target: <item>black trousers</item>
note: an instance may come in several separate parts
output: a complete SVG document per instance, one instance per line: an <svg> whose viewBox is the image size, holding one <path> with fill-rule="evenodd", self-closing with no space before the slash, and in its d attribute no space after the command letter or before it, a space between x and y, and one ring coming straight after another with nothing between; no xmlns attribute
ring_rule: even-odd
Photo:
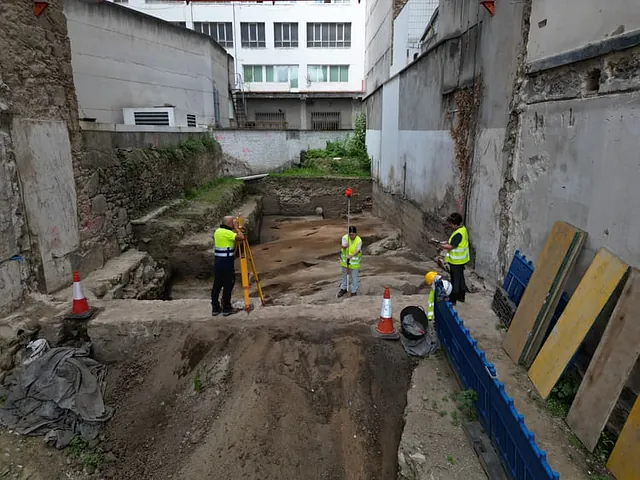
<svg viewBox="0 0 640 480"><path fill-rule="evenodd" d="M449 264L452 287L452 292L449 298L451 303L455 305L457 301L464 303L465 301L465 295L467 291L467 288L464 276L465 265L457 265Z"/></svg>
<svg viewBox="0 0 640 480"><path fill-rule="evenodd" d="M220 306L219 297L222 289L222 307L223 311L230 311L232 308L231 301L232 291L234 287L236 274L234 268L217 268L216 266L214 273L214 280L211 295L212 310L220 310Z"/></svg>

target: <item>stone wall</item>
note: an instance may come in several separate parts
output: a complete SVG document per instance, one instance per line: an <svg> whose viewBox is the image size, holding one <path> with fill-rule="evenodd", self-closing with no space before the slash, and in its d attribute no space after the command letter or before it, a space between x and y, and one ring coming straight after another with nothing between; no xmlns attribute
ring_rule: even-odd
<svg viewBox="0 0 640 480"><path fill-rule="evenodd" d="M263 215L303 216L316 215L316 209L321 208L325 218L335 218L347 214L347 202L344 194L347 188L352 188L351 211L355 213L371 207L372 189L371 179L332 177L317 178L285 176L270 176L259 180L247 183L250 192L259 194L263 196Z"/></svg>
<svg viewBox="0 0 640 480"><path fill-rule="evenodd" d="M10 310L21 302L28 288L52 292L71 280L71 255L79 247L77 201L85 201L81 193L76 200L75 182L82 183L84 176L80 163L82 143L77 116L77 106L71 66L71 57L66 24L59 0L51 0L47 9L39 18L34 15L31 2L4 2L0 3L0 102L0 243L0 313Z"/></svg>
<svg viewBox="0 0 640 480"><path fill-rule="evenodd" d="M174 131L141 131L140 127L124 127L108 129L103 126L91 128L93 124L84 124L83 135L86 152L82 161L83 165L92 172L83 190L91 200L90 207L80 213L89 220L88 227L93 240L93 246L79 264L80 268L88 271L100 267L102 263L133 243L131 220L153 207L180 196L188 189L202 186L215 178L218 174L221 162L221 150L219 144L207 132L200 129L173 129Z"/></svg>

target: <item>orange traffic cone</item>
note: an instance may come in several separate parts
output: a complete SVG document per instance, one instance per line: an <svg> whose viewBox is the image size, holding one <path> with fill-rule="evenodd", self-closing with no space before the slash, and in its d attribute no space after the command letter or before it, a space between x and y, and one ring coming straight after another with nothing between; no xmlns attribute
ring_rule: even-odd
<svg viewBox="0 0 640 480"><path fill-rule="evenodd" d="M73 273L73 299L72 312L67 318L79 320L87 320L92 317L96 310L89 306L88 302L84 295L80 280L79 272L75 271Z"/></svg>
<svg viewBox="0 0 640 480"><path fill-rule="evenodd" d="M382 303L380 318L378 323L374 330L374 336L384 339L393 340L399 339L399 335L393 326L392 311L389 286L385 287Z"/></svg>

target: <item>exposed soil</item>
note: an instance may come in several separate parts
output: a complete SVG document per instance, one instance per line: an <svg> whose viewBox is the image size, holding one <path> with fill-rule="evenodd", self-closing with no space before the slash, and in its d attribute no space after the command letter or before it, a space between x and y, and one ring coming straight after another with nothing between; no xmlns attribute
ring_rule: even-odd
<svg viewBox="0 0 640 480"><path fill-rule="evenodd" d="M327 328L302 321L298 328L238 329L232 326L199 326L169 336L143 349L137 357L111 369L107 400L116 404L117 414L108 425L105 444L119 460L102 473L107 478L130 479L238 479L242 478L339 480L346 479L390 479L396 476L397 450L403 427L403 415L411 372L411 363L399 344L380 343L359 326Z"/></svg>

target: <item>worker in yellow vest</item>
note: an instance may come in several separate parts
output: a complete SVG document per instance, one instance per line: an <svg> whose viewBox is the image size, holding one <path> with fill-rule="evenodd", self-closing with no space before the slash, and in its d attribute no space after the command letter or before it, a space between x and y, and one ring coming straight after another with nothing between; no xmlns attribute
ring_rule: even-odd
<svg viewBox="0 0 640 480"><path fill-rule="evenodd" d="M238 312L232 308L231 300L232 292L234 287L236 274L235 269L235 252L236 242L244 241L244 236L238 224L237 218L230 216L225 216L222 223L214 233L214 281L211 293L212 316L216 316L221 313L225 316ZM222 307L221 309L219 298L222 289Z"/></svg>
<svg viewBox="0 0 640 480"><path fill-rule="evenodd" d="M342 278L338 299L347 293L347 277L350 276L350 284L351 296L356 296L358 287L358 276L362 253L362 240L357 234L357 228L354 226L350 226L347 234L342 237L341 242L341 256L340 260L342 273Z"/></svg>
<svg viewBox="0 0 640 480"><path fill-rule="evenodd" d="M450 282L444 279L434 271L429 271L425 276L425 284L430 287L428 299L427 314L427 320L434 320L435 316L435 305L436 301L441 301L448 300L452 292L452 286Z"/></svg>
<svg viewBox="0 0 640 480"><path fill-rule="evenodd" d="M449 226L453 231L447 242L442 242L441 247L447 251L446 260L449 265L452 286L453 290L450 296L450 301L454 306L458 300L464 304L467 288L464 276L465 265L470 261L469 238L467 228L463 224L462 216L456 212L447 217L447 222Z"/></svg>

